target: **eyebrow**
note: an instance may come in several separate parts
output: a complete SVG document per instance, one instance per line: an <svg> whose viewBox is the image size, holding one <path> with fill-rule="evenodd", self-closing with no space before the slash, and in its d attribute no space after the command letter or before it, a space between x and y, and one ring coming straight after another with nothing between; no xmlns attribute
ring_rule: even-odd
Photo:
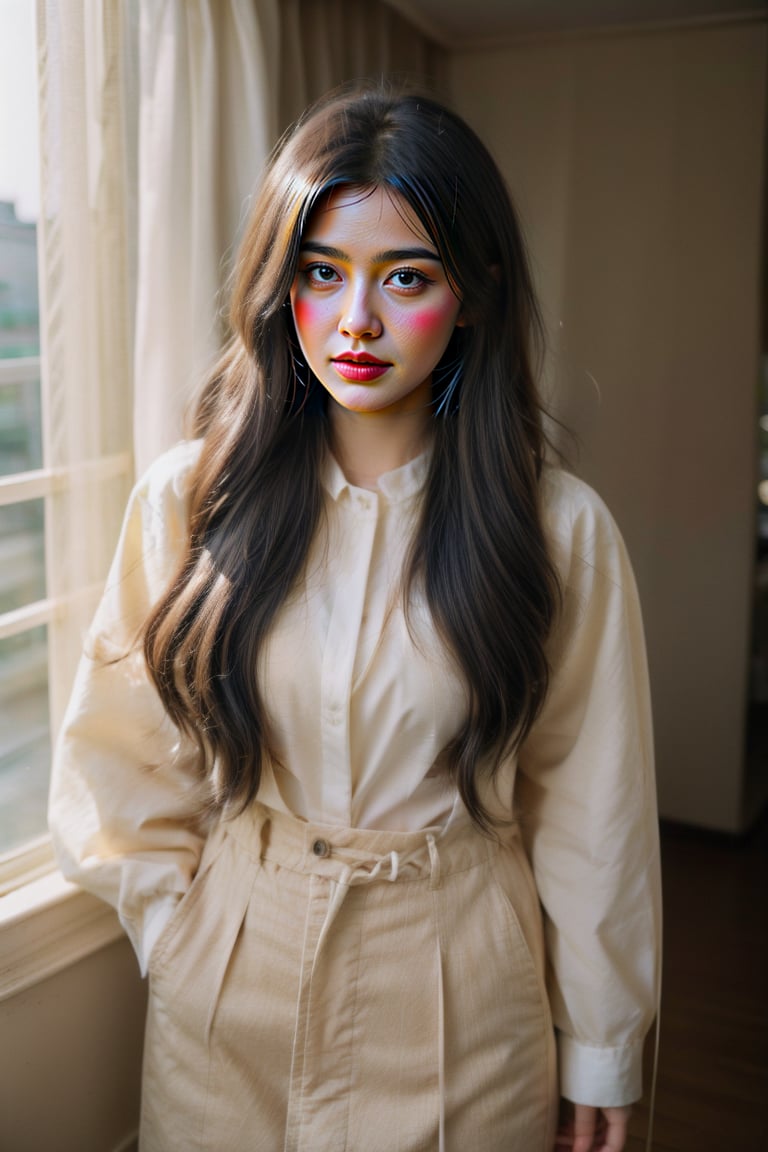
<svg viewBox="0 0 768 1152"><path fill-rule="evenodd" d="M383 250L375 254L372 263L386 263L403 260L424 259L441 263L440 257L435 251L422 247L415 247ZM326 256L331 259L349 262L350 256L342 250L333 246L324 245L310 240L301 244L300 251L304 252L309 251Z"/></svg>

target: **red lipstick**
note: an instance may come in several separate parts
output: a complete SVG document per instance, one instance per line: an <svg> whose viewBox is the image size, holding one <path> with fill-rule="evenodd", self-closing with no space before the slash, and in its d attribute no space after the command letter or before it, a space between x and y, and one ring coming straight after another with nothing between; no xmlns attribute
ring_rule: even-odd
<svg viewBox="0 0 768 1152"><path fill-rule="evenodd" d="M383 361L372 355L367 353L344 352L337 357L332 358L332 364L337 373L345 380L353 382L366 382L374 380L381 376L391 367L390 363Z"/></svg>

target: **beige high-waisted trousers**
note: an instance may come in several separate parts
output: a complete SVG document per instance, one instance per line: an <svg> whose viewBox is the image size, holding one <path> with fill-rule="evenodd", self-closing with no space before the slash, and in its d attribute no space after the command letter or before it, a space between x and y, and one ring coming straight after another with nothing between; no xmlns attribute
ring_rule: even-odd
<svg viewBox="0 0 768 1152"><path fill-rule="evenodd" d="M553 1152L556 1106L555 1046L546 995L539 909L531 874L517 835L501 847L465 822L416 833L379 832L309 824L256 805L234 820L221 823L208 841L199 872L153 952L143 1082L140 1152Z"/></svg>

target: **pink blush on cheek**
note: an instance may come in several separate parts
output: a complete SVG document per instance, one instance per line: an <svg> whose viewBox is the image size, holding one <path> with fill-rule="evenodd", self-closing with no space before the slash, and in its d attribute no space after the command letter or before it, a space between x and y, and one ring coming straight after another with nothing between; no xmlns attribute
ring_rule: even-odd
<svg viewBox="0 0 768 1152"><path fill-rule="evenodd" d="M305 330L314 326L318 323L318 311L314 305L314 302L298 297L293 301L292 308L295 324L298 330Z"/></svg>
<svg viewBox="0 0 768 1152"><path fill-rule="evenodd" d="M421 337L430 335L445 324L446 320L455 307L455 303L452 299L446 305L435 308L427 308L414 312L409 318L411 328Z"/></svg>

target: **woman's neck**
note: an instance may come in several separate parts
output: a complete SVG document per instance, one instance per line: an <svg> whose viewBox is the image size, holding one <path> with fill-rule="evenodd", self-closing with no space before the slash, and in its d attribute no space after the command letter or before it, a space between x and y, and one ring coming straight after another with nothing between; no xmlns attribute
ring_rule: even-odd
<svg viewBox="0 0 768 1152"><path fill-rule="evenodd" d="M331 448L348 482L357 487L375 490L379 476L407 463L426 449L430 438L431 411L425 410L395 414L361 413L350 412L331 401L329 408Z"/></svg>

